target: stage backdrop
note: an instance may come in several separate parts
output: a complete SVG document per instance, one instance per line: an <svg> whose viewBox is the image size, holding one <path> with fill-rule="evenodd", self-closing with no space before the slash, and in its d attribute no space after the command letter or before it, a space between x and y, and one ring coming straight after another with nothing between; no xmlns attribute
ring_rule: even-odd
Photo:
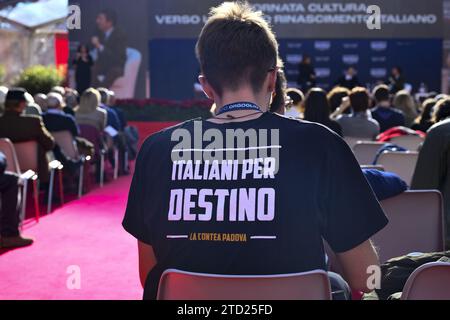
<svg viewBox="0 0 450 320"><path fill-rule="evenodd" d="M297 74L297 65L303 55L308 54L314 57L314 64L319 77L319 84L325 88L329 88L348 65L355 66L359 73L360 80L364 85L386 79L390 68L396 65L403 67L407 81L417 88L423 81L431 90L440 90L442 62L443 38L443 0L357 0L353 1L335 0L271 1L255 0L249 2L264 13L267 19L271 22L279 40L281 54L286 66L286 71L289 81L294 82ZM82 26L94 19L100 5L116 9L119 13L120 23L142 53L144 69L149 71L150 77L149 93L156 98L184 99L195 97L195 84L199 69L194 50L196 39L206 19L210 7L223 2L218 0L167 0L163 1L149 0L105 0L99 1L79 0L73 2L82 4ZM368 5L379 5L382 12L381 30L369 30L366 23ZM89 40L90 34L88 27L71 33L71 40ZM139 86L144 86L145 79L140 78ZM141 88L138 97L146 91Z"/></svg>
<svg viewBox="0 0 450 320"><path fill-rule="evenodd" d="M91 41L93 36L99 35L99 31L96 24L96 19L98 14L101 10L108 9L114 12L117 17L117 24L116 28L125 34L125 44L127 52L127 61L125 65L125 74L113 84L114 89L120 98L145 98L147 95L146 81L148 72L148 29L149 13L148 8L149 4L147 0L69 0L69 5L76 5L80 6L81 12L81 30L69 30L70 50L70 62L75 57L76 51L80 44L86 44L93 48ZM73 64L70 64L72 76L74 72ZM95 58L95 51L93 55Z"/></svg>

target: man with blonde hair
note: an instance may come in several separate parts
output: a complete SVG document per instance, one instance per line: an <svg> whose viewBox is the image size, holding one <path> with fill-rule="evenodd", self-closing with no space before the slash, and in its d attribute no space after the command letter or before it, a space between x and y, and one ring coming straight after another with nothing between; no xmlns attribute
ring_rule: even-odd
<svg viewBox="0 0 450 320"><path fill-rule="evenodd" d="M377 255L368 239L386 225L387 220L350 149L340 137L321 125L288 118L269 112L269 106L277 79L278 43L270 27L261 12L254 11L247 3L226 2L213 9L197 41L196 52L201 68L200 82L205 92L216 104L215 116L207 121L192 120L157 133L146 140L138 157L123 225L138 241L140 278L144 289L144 298L155 298L161 273L170 268L216 274L261 275L294 273L326 268L323 239L327 241L336 253L344 271L345 278L353 289L367 292L368 267L378 265Z"/></svg>

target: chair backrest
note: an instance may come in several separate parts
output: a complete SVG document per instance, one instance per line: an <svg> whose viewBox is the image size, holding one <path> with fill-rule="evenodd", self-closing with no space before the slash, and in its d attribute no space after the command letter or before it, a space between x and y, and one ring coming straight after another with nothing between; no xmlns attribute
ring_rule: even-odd
<svg viewBox="0 0 450 320"><path fill-rule="evenodd" d="M160 279L157 300L331 300L331 294L330 283L327 273L322 270L316 270L309 272L294 274L259 276L237 276L194 273L187 272L174 269L169 269L164 272Z"/></svg>
<svg viewBox="0 0 450 320"><path fill-rule="evenodd" d="M444 250L444 221L442 197L439 191L429 190L423 190L415 191L407 191L400 195L381 202L382 207L389 220L388 225L383 229L372 237L373 242L379 251L380 262L384 262L391 258L400 256L414 252L435 252Z"/></svg>
<svg viewBox="0 0 450 320"><path fill-rule="evenodd" d="M343 137L344 141L348 144L351 149L353 150L353 148L358 142L362 141L366 141L368 140L367 138L349 137Z"/></svg>
<svg viewBox="0 0 450 320"><path fill-rule="evenodd" d="M101 150L103 144L102 139L102 132L99 131L96 127L89 125L83 124L79 124L80 132L80 136L86 139L92 143L94 144L95 151L96 155L100 155L100 148Z"/></svg>
<svg viewBox="0 0 450 320"><path fill-rule="evenodd" d="M401 136L395 137L389 140L390 143L395 144L404 148L411 151L417 151L422 143L424 142L424 138L420 136L414 135L405 135Z"/></svg>
<svg viewBox="0 0 450 320"><path fill-rule="evenodd" d="M16 173L20 175L21 173L20 167L16 152L14 146L11 141L7 138L0 138L0 151L3 152L7 160L7 166L6 170L12 172Z"/></svg>
<svg viewBox="0 0 450 320"><path fill-rule="evenodd" d="M33 170L34 172L38 172L38 143L35 141L26 141L28 142L15 143L14 146L19 164L22 171Z"/></svg>
<svg viewBox="0 0 450 320"><path fill-rule="evenodd" d="M408 279L405 285L401 296L402 300L450 300L450 263L438 262L433 262L422 265L413 272Z"/></svg>
<svg viewBox="0 0 450 320"><path fill-rule="evenodd" d="M360 165L361 169L374 170L385 171L385 168L383 166L379 165Z"/></svg>
<svg viewBox="0 0 450 320"><path fill-rule="evenodd" d="M353 150L354 154L360 165L372 165L378 152L380 149L385 143L372 141L359 141L354 145Z"/></svg>
<svg viewBox="0 0 450 320"><path fill-rule="evenodd" d="M395 173L401 178L410 186L415 169L418 157L419 152L403 152L385 151L378 157L377 165L382 165L385 169L385 171Z"/></svg>
<svg viewBox="0 0 450 320"><path fill-rule="evenodd" d="M70 131L60 131L56 132L51 132L55 140L57 145L61 148L65 155L75 160L79 159L79 154L76 143L72 134Z"/></svg>

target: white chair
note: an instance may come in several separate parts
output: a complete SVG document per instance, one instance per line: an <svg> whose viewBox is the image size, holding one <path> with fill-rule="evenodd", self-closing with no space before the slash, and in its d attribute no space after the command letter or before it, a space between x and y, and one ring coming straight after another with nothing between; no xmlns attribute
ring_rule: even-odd
<svg viewBox="0 0 450 320"><path fill-rule="evenodd" d="M24 170L31 170L38 173L38 165L39 161L38 156L38 145L36 141L29 141L27 142L15 143L14 145L20 166ZM54 183L54 179L55 171L57 170L61 171L63 168L62 164L58 161L54 159L53 151L52 153L51 151L46 154L47 157L48 167L50 174L47 210L48 215L51 212L52 206ZM62 188L62 185L59 187ZM61 178L60 181L61 184Z"/></svg>
<svg viewBox="0 0 450 320"><path fill-rule="evenodd" d="M141 54L138 50L131 48L127 48L126 51L127 59L125 65L124 71L124 75L115 80L110 89L115 92L116 97L119 99L125 99L134 98L135 88L141 62L142 58Z"/></svg>
<svg viewBox="0 0 450 320"><path fill-rule="evenodd" d="M360 165L361 169L374 170L385 171L384 167L380 165Z"/></svg>
<svg viewBox="0 0 450 320"><path fill-rule="evenodd" d="M419 153L417 152L403 152L385 151L378 157L377 165L380 165L384 167L385 171L395 173L401 178L410 186L415 169Z"/></svg>
<svg viewBox="0 0 450 320"><path fill-rule="evenodd" d="M401 298L403 300L450 300L450 263L438 262L433 262L422 265L413 272L408 279L404 287Z"/></svg>
<svg viewBox="0 0 450 320"><path fill-rule="evenodd" d="M389 143L395 144L408 150L413 151L418 151L420 146L424 142L424 138L420 136L416 135L405 135L396 137L390 139Z"/></svg>
<svg viewBox="0 0 450 320"><path fill-rule="evenodd" d="M414 252L436 252L444 250L445 237L444 234L444 221L442 197L439 191L432 190L428 191L424 190L418 191L408 191L395 197L380 202L386 215L389 219L388 225L372 237L373 242L379 251L380 262L382 263L392 258L408 254Z"/></svg>
<svg viewBox="0 0 450 320"><path fill-rule="evenodd" d="M157 299L160 300L331 300L331 290L328 275L324 270L317 270L296 274L253 276L227 275L219 275L187 272L174 269L168 269L162 275L159 284Z"/></svg>
<svg viewBox="0 0 450 320"><path fill-rule="evenodd" d="M372 165L378 152L385 143L381 142L369 141L358 141L353 147L353 152L360 165Z"/></svg>
<svg viewBox="0 0 450 320"><path fill-rule="evenodd" d="M84 156L80 155L77 147L76 142L71 132L67 131L60 131L58 132L51 132L51 133L55 140L57 144L62 150L66 156L75 161L80 161L79 173L78 192L78 198L81 198L83 190L84 170L84 163L87 159Z"/></svg>
<svg viewBox="0 0 450 320"><path fill-rule="evenodd" d="M39 200L39 196L38 177L36 171L28 170L23 173L20 166L19 162L14 146L10 140L6 138L0 138L0 150L4 153L7 160L7 166L6 170L17 174L20 178L20 182L22 186L22 190L20 218L21 224L25 218L26 209L26 205L28 186L28 182L32 180L33 190L33 196L35 209L35 213L36 221L39 221L40 215Z"/></svg>

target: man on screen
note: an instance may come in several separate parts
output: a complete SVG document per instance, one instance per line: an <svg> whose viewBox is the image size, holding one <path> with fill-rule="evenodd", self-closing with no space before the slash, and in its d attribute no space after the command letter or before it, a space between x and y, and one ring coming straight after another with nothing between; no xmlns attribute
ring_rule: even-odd
<svg viewBox="0 0 450 320"><path fill-rule="evenodd" d="M144 289L144 298L155 299L161 273L170 268L216 274L259 275L294 273L326 268L323 239L327 241L336 253L347 281L353 289L367 292L368 267L378 265L377 255L369 239L387 224L387 220L350 149L340 137L321 125L288 118L268 112L279 69L278 44L270 27L261 12L254 11L248 4L226 2L211 10L210 16L199 37L196 49L201 68L200 82L206 94L216 103L215 115L210 120L192 120L152 135L143 145L138 157L123 224L124 228L138 240L140 278Z"/></svg>
<svg viewBox="0 0 450 320"><path fill-rule="evenodd" d="M97 58L95 62L93 73L93 85L96 87L103 87L110 88L116 79L123 76L126 59L126 35L116 26L117 20L116 12L106 9L99 13L96 19L96 23L99 31L99 35L92 37L91 42L95 49Z"/></svg>

